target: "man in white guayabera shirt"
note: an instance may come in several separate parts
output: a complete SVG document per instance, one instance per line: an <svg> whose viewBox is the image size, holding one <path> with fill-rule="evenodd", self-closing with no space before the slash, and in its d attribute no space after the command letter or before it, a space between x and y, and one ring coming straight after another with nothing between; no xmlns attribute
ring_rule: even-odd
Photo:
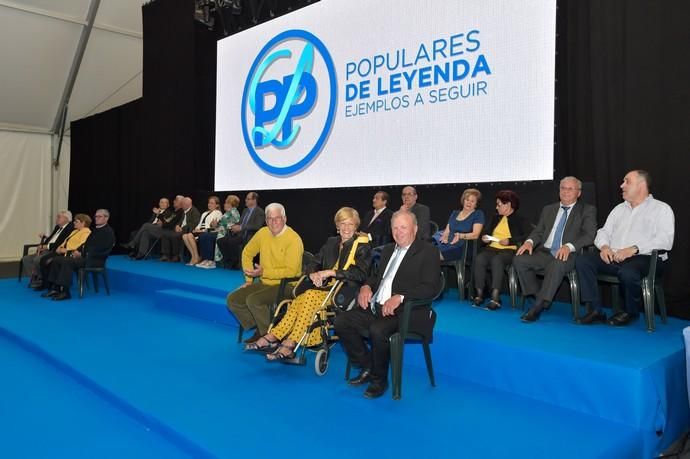
<svg viewBox="0 0 690 459"><path fill-rule="evenodd" d="M598 230L594 244L601 251L597 254L588 254L577 258L576 267L581 286L581 300L587 307L588 312L578 323L585 325L606 321L606 317L598 303L599 297L597 281L597 273L603 273L617 276L620 282L624 298L624 311L614 313L608 320L609 325L621 326L629 324L638 318L641 300L641 280L647 274L650 261L650 255L653 250L668 251L672 248L674 237L674 213L669 205L654 198L650 193L651 178L648 172L641 170L634 170L626 174L620 187L624 201L615 207L608 216L604 227ZM668 257L667 253L660 253L656 270L663 270Z"/></svg>

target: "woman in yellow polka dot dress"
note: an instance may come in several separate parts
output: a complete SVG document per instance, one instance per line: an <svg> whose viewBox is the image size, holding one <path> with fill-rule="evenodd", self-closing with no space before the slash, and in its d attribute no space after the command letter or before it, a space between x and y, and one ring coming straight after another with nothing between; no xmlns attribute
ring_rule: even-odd
<svg viewBox="0 0 690 459"><path fill-rule="evenodd" d="M367 278L371 260L371 251L369 243L359 238L356 232L360 223L359 213L354 209L345 206L336 213L334 220L339 235L328 239L315 258L314 263L307 267L308 277L316 288L307 290L295 298L282 320L265 335L254 343L247 344L245 350L274 351L266 356L269 361L295 358L294 350L297 344L312 323L315 314L321 307L328 294L328 290L317 288L327 286L330 282L342 281L349 287L362 285ZM312 331L304 343L307 347L319 345L322 341L319 328Z"/></svg>

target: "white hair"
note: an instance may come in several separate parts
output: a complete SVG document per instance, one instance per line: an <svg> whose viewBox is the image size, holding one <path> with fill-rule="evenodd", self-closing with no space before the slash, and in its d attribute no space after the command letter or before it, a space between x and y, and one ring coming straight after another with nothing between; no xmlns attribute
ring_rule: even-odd
<svg viewBox="0 0 690 459"><path fill-rule="evenodd" d="M577 188L581 190L582 188L582 181L577 178L573 176L565 176L567 177L563 177L559 183L561 184L565 181L572 181L576 182L577 186Z"/></svg>
<svg viewBox="0 0 690 459"><path fill-rule="evenodd" d="M280 212L281 217L286 217L286 212L284 207L282 204L273 202L266 206L265 211L265 213L268 217L268 215L272 210L276 210Z"/></svg>

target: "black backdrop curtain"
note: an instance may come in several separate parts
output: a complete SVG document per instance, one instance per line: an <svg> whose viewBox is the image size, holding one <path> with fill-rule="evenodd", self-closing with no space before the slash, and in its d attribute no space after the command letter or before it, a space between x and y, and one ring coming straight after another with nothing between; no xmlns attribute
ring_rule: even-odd
<svg viewBox="0 0 690 459"><path fill-rule="evenodd" d="M619 185L625 172L636 167L649 170L654 180L652 191L656 197L669 203L676 212L676 236L671 267L664 282L671 312L690 318L689 247L687 238L690 222L682 201L690 194L688 148L690 141L689 51L690 37L690 2L683 0L560 0L558 10L555 176L574 175L594 184L600 223L620 200ZM160 196L192 195L201 209L212 187L215 104L215 35L193 21L194 0L158 1L143 5L144 47L144 100L72 124L72 157L70 189L70 209L78 211L109 205L114 212L113 223L121 240L142 221ZM262 204L277 200L286 204L290 223L303 237L307 249L314 251L333 230L332 215L343 204L365 211L376 188L339 189L325 190L260 191ZM547 199L557 199L554 183L478 184L485 194L484 209L491 210L491 194L498 188L511 187L522 193L527 216L536 219L539 206ZM418 187L421 201L431 206L432 218L443 225L466 184ZM391 207L400 205L400 187L386 188L393 196ZM551 198L543 190L552 189Z"/></svg>

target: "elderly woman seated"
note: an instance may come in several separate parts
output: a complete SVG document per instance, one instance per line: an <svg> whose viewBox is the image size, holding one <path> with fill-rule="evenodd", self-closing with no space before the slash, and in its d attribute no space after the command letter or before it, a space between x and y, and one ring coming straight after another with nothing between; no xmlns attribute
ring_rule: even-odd
<svg viewBox="0 0 690 459"><path fill-rule="evenodd" d="M323 288L336 281L342 281L349 287L354 287L353 291L355 296L358 289L366 280L370 268L371 250L367 237L364 243L356 232L361 221L357 211L348 207L342 207L336 214L334 219L339 235L328 239L315 258L314 263L307 267L308 278L313 286L297 296L288 309L283 319L266 334L253 343L246 345L245 350L274 351L265 357L270 361L294 358L296 345L307 331L317 311L321 309L329 291ZM304 344L309 347L318 345L323 341L318 328L311 332Z"/></svg>
<svg viewBox="0 0 690 459"><path fill-rule="evenodd" d="M196 265L202 261L197 244L197 240L200 234L207 232L218 223L222 216L220 209L220 199L216 196L210 196L207 205L208 210L203 213L197 226L189 233L183 234L182 239L184 243L191 255L191 261L186 265L191 266Z"/></svg>
<svg viewBox="0 0 690 459"><path fill-rule="evenodd" d="M481 306L484 300L483 295L486 279L487 267L491 272L491 298L487 306L491 310L495 310L501 307L500 292L503 283L505 268L510 265L517 249L526 238L531 230L531 226L529 222L516 213L520 204L519 196L513 190L503 190L496 193L496 214L482 236L482 241L488 245L480 250L475 261L473 273L475 281L476 295L473 301L474 305Z"/></svg>
<svg viewBox="0 0 690 459"><path fill-rule="evenodd" d="M207 269L214 269L216 266L216 262L218 251L216 245L216 240L224 237L229 231L231 227L240 222L240 215L237 208L241 200L235 195L228 195L224 203L224 213L220 221L212 220L210 226L209 231L198 234L198 252L201 260L195 267Z"/></svg>
<svg viewBox="0 0 690 459"><path fill-rule="evenodd" d="M474 240L478 239L485 223L485 217L483 211L478 208L481 197L481 193L478 189L468 188L462 194L460 200L460 210L455 210L451 213L446 227L435 235L433 239L441 254L441 259L445 261L453 261L461 258L466 240Z"/></svg>

